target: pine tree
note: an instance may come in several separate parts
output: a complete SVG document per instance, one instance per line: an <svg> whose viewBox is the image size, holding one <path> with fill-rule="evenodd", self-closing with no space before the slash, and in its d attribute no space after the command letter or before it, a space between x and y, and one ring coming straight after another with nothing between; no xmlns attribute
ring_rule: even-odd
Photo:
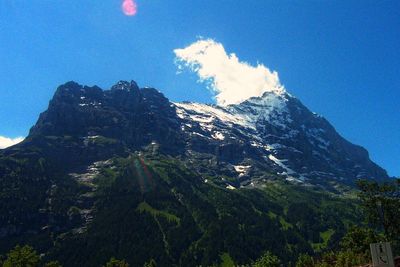
<svg viewBox="0 0 400 267"><path fill-rule="evenodd" d="M129 264L124 260L119 260L113 257L106 263L107 264L103 267L129 267Z"/></svg>
<svg viewBox="0 0 400 267"><path fill-rule="evenodd" d="M40 259L39 255L37 253L32 247L28 246L27 245L22 247L18 245L16 247L7 254L7 259L3 262L3 267L36 267L39 265Z"/></svg>
<svg viewBox="0 0 400 267"><path fill-rule="evenodd" d="M271 253L272 252L268 251L262 255L253 265L253 267L280 267L281 265L279 258Z"/></svg>

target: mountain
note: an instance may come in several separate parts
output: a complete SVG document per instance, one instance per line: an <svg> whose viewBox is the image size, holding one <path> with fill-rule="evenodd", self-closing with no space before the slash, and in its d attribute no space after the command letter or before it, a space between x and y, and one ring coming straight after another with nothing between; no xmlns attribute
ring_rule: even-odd
<svg viewBox="0 0 400 267"><path fill-rule="evenodd" d="M197 163L192 166L201 173L229 176L238 180L231 186L253 186L259 180L266 180L265 173L272 172L290 181L327 186L338 183L351 184L358 178L380 180L388 179L387 173L371 161L366 150L343 139L323 117L311 112L298 100L285 92L267 92L260 97L254 97L240 104L224 107L195 103L172 103L156 90L151 88L139 89L135 82L127 82L121 81L106 92L97 87L85 87L72 82L65 84L58 89L46 112L41 115L38 122L31 130L27 141L40 139L44 136L71 136L83 145L103 140L114 143L104 151L91 151L87 154L82 154L79 150L60 153L62 157L61 163L73 159L87 164L98 159L106 158L125 149L131 151L140 150L148 146L156 147L165 153L181 157L184 161ZM60 154L56 154L51 157L58 158Z"/></svg>
<svg viewBox="0 0 400 267"><path fill-rule="evenodd" d="M384 180L388 178L387 172L371 161L367 152L364 148L352 144L340 136L326 119L308 110L299 100L285 92L279 95L272 92L266 92L260 97L254 97L240 104L223 107L194 103L175 103L178 115L183 121L182 126L185 132L189 132L188 152L212 155L221 160L222 167L216 168L217 174L221 174L221 170L225 170L226 176L237 177L238 181L235 186L247 186L250 182L253 187L258 180L265 180L265 172L272 172L289 181L314 184L334 191L338 183L351 185L358 179Z"/></svg>
<svg viewBox="0 0 400 267"><path fill-rule="evenodd" d="M109 90L68 82L58 88L46 111L42 113L26 139L20 144L0 151L0 255L18 243L29 243L50 259L58 259L66 266L99 266L113 256L127 259L132 266L141 266L152 257L161 266L189 266L217 264L227 258L239 264L246 264L258 257L264 250L271 250L288 264L302 252L313 253L335 247L348 226L359 221L359 211L352 198L352 188L357 178L384 180L389 178L384 170L371 161L366 150L343 139L325 119L311 112L298 100L286 92L269 92L236 105L220 106L192 103L172 103L154 88L139 88L135 82L120 81Z"/></svg>

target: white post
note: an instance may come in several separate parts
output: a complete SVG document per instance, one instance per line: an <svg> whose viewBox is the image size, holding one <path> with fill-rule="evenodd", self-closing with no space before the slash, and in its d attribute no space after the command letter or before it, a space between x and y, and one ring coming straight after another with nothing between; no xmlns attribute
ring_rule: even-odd
<svg viewBox="0 0 400 267"><path fill-rule="evenodd" d="M370 244L371 254L372 255L373 267L395 267L390 243L388 242L383 242L381 243L376 243Z"/></svg>

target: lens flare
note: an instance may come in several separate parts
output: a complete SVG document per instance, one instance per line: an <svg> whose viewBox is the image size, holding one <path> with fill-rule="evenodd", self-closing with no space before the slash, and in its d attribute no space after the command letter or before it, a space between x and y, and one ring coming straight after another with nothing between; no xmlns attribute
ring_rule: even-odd
<svg viewBox="0 0 400 267"><path fill-rule="evenodd" d="M134 0L123 0L122 6L122 10L124 14L128 16L132 16L136 15L137 11L137 5Z"/></svg>
<svg viewBox="0 0 400 267"><path fill-rule="evenodd" d="M152 174L148 169L146 164L142 158L138 158L131 162L131 169L136 177L137 177L138 184L140 188L141 193L144 194L148 192L152 191L155 189L155 185Z"/></svg>

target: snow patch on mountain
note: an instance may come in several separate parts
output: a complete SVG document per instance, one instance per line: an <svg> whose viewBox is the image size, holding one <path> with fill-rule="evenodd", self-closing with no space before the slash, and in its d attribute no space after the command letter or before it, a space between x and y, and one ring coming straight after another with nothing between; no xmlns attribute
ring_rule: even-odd
<svg viewBox="0 0 400 267"><path fill-rule="evenodd" d="M252 167L249 165L233 165L234 168L236 172L242 175L243 175L248 172L248 170Z"/></svg>
<svg viewBox="0 0 400 267"><path fill-rule="evenodd" d="M246 128L257 129L258 125L263 124L267 121L271 124L284 129L287 129L287 124L292 122L286 104L288 98L284 95L279 95L272 93L264 93L263 97L255 97L237 105L230 105L226 107L222 107L214 105L187 102L183 103L175 103L177 115L182 119L189 119L199 123L205 128L217 120L221 123L226 124L231 127L238 125Z"/></svg>
<svg viewBox="0 0 400 267"><path fill-rule="evenodd" d="M287 128L287 124L292 122L287 106L288 96L287 94L277 94L269 92L265 92L261 97L254 97L247 100L238 105L230 105L226 109L235 114L237 114L243 117L250 123L256 127L261 124L265 124L265 121L267 121L273 125L280 127L284 129Z"/></svg>
<svg viewBox="0 0 400 267"><path fill-rule="evenodd" d="M291 175L297 173L290 168L283 163L288 161L285 159L279 159L274 156L275 155L270 154L269 156L268 154L268 158L283 169L286 171L284 172L280 173L284 175L286 174Z"/></svg>
<svg viewBox="0 0 400 267"><path fill-rule="evenodd" d="M217 131L213 133L212 136L214 139L220 140L224 140L225 138L225 136L220 132Z"/></svg>
<svg viewBox="0 0 400 267"><path fill-rule="evenodd" d="M231 127L237 125L247 128L253 128L254 130L254 125L247 120L246 117L239 114L235 114L221 107L206 104L194 103L187 103L174 103L176 107L176 111L179 118L184 119L189 119L196 122L205 127L207 123L208 124L214 123L217 120L222 123L229 125Z"/></svg>

